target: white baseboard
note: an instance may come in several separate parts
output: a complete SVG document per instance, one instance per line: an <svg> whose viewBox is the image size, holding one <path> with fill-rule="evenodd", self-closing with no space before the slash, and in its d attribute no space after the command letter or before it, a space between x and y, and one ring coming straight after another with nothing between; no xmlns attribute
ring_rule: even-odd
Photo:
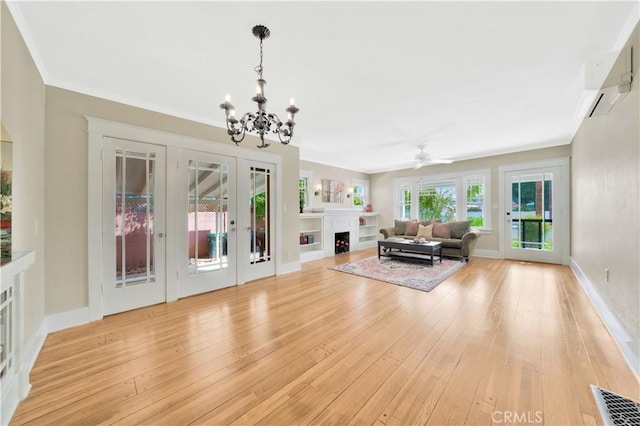
<svg viewBox="0 0 640 426"><path fill-rule="evenodd" d="M498 250L494 250L474 249L472 257L479 257L497 259L503 259L503 256L501 256L499 251Z"/></svg>
<svg viewBox="0 0 640 426"><path fill-rule="evenodd" d="M5 382L2 389L2 397L0 403L0 425L8 425L20 402L19 393L19 377L17 374L11 378L4 378Z"/></svg>
<svg viewBox="0 0 640 426"><path fill-rule="evenodd" d="M569 266L608 330L617 344L625 360L635 374L640 374L640 342L633 340L625 328L602 298L588 278L574 259L570 256L569 261Z"/></svg>
<svg viewBox="0 0 640 426"><path fill-rule="evenodd" d="M20 356L20 364L15 375L0 392L2 396L2 401L0 409L0 424L5 425L9 423L19 403L27 397L31 387L29 381L29 377L38 356L41 350L47 335L46 324L46 320L43 320L34 337L21 348L22 352Z"/></svg>
<svg viewBox="0 0 640 426"><path fill-rule="evenodd" d="M283 263L279 265L278 266L277 275L282 275L302 270L301 269L301 262L299 261L294 261L296 262Z"/></svg>
<svg viewBox="0 0 640 426"><path fill-rule="evenodd" d="M32 369L43 346L48 333L47 327L46 317L41 323L41 324L35 335L32 339L30 343L26 347L25 355L23 364L29 375Z"/></svg>
<svg viewBox="0 0 640 426"><path fill-rule="evenodd" d="M46 317L47 328L47 332L50 333L72 327L86 324L90 322L89 313L89 307L84 307L69 311L53 314Z"/></svg>

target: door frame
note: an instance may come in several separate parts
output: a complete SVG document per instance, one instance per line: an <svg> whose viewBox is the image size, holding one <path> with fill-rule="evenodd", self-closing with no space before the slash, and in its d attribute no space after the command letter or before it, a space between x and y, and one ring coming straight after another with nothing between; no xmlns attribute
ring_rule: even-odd
<svg viewBox="0 0 640 426"><path fill-rule="evenodd" d="M166 194L175 194L179 191L178 180L180 151L186 149L236 157L239 163L243 160L252 160L274 164L276 168L275 199L276 206L281 206L282 202L281 156L260 150L236 146L228 141L218 142L124 123L85 115L88 131L88 155L87 159L88 173L87 233L88 307L89 322L104 318L102 290L102 213L102 145L103 137L116 138L158 145L166 147ZM178 270L179 227L177 220L167 220L165 240L166 248L166 303L178 300L177 274ZM274 250L276 257L276 275L283 271L284 255L282 241L282 209L276 207L275 212L276 227L275 231L276 243ZM176 217L176 203L167 203L166 218ZM245 283L241 268L237 268L237 285Z"/></svg>
<svg viewBox="0 0 640 426"><path fill-rule="evenodd" d="M506 242L507 238L506 215L508 207L505 195L507 181L505 177L507 173L518 171L526 171L532 169L538 169L548 167L560 167L561 172L558 184L562 192L559 206L554 206L554 222L557 222L559 231L556 239L561 243L561 261L563 265L569 265L570 249L570 196L570 157L559 157L534 162L520 163L502 166L498 168L498 206L499 210L498 229L499 258L506 259ZM560 218L555 220L556 215Z"/></svg>

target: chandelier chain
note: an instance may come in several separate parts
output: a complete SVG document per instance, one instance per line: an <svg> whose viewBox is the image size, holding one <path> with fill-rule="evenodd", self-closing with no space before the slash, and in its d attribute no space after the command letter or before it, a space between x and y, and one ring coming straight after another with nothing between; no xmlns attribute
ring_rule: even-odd
<svg viewBox="0 0 640 426"><path fill-rule="evenodd" d="M260 64L254 68L254 70L258 75L261 80L263 78L262 74L263 70L263 38L260 38Z"/></svg>

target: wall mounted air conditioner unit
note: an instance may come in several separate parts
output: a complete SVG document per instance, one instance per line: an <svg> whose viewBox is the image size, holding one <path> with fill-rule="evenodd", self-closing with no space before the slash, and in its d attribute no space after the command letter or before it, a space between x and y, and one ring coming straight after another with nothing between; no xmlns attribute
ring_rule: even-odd
<svg viewBox="0 0 640 426"><path fill-rule="evenodd" d="M622 51L605 82L601 90L596 95L587 115L588 118L607 114L613 107L617 103L624 99L631 90L632 77L633 71L632 67L633 55L632 45Z"/></svg>

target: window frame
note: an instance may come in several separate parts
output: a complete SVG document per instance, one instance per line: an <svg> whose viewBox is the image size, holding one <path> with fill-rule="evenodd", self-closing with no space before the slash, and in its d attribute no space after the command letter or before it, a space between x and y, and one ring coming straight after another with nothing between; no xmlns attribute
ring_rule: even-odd
<svg viewBox="0 0 640 426"><path fill-rule="evenodd" d="M473 226L471 227L482 232L492 232L491 203L491 169L481 169L463 172L425 176L413 176L395 179L394 184L394 216L398 218L406 220L413 219L419 220L419 203L420 187L431 184L435 185L445 182L455 182L456 212L453 220L459 221L463 220L467 220L467 190L469 183L481 181L483 186L482 199L482 210L483 226ZM411 202L410 211L408 216L403 213L404 194L403 191L408 188L411 195Z"/></svg>
<svg viewBox="0 0 640 426"><path fill-rule="evenodd" d="M306 210L307 208L311 208L311 194L312 196L311 188L313 180L313 172L308 170L299 170L299 195L301 191L300 186L300 181L305 180L305 186L304 190L305 196L305 203L302 210Z"/></svg>
<svg viewBox="0 0 640 426"><path fill-rule="evenodd" d="M352 178L351 185L351 191L352 199L351 203L353 208L361 208L365 210L367 205L370 204L370 184L369 180L364 179ZM362 198L363 202L362 206L356 205L355 202L356 187L360 187L364 189L363 190L364 194Z"/></svg>

